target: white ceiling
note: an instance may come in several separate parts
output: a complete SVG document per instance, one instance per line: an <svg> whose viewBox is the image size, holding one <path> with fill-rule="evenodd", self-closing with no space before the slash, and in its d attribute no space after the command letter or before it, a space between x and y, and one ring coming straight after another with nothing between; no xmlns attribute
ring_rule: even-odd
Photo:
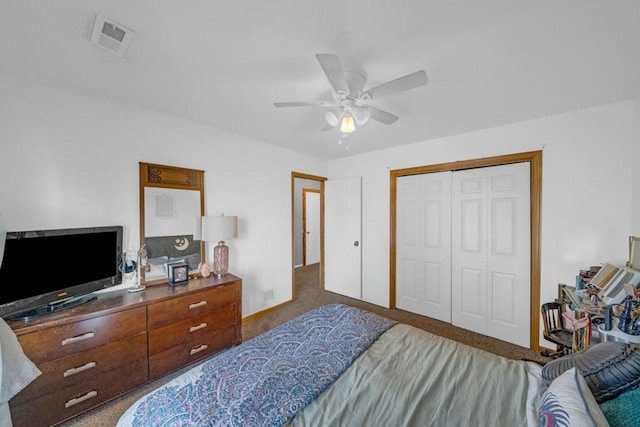
<svg viewBox="0 0 640 427"><path fill-rule="evenodd" d="M416 0L394 1L332 0L235 0L0 0L0 72L70 86L195 120L225 130L324 158L336 158L633 98L640 93L640 0ZM316 59L315 53L339 54L344 70L364 72L369 77L365 89L423 68L429 77L428 85L378 100L374 105L401 117L390 126L371 121L351 136L348 149L338 144L339 131L321 132L325 111L319 108L276 109L272 102L332 100L330 86ZM136 32L124 59L88 43L96 12L106 16Z"/></svg>

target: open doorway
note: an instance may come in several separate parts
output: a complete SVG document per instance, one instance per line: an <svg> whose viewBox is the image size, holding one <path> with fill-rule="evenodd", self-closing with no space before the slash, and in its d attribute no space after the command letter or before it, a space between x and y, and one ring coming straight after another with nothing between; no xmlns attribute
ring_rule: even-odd
<svg viewBox="0 0 640 427"><path fill-rule="evenodd" d="M292 194L292 299L296 300L296 286L301 285L318 287L322 288L324 284L324 185L326 178L302 173L292 172L291 186Z"/></svg>

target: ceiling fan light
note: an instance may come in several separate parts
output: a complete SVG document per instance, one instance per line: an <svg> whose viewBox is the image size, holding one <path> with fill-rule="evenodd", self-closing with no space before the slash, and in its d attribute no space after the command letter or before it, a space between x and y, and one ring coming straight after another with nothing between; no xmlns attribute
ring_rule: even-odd
<svg viewBox="0 0 640 427"><path fill-rule="evenodd" d="M343 116L340 130L341 132L346 133L350 133L355 131L355 125L353 116L349 113L347 113Z"/></svg>
<svg viewBox="0 0 640 427"><path fill-rule="evenodd" d="M340 118L335 112L331 111L327 111L325 114L325 118L328 124L332 126L332 127L336 127L338 125Z"/></svg>
<svg viewBox="0 0 640 427"><path fill-rule="evenodd" d="M353 116L355 119L356 123L360 126L364 125L369 119L371 114L368 108L363 106L362 106L355 108L353 111Z"/></svg>

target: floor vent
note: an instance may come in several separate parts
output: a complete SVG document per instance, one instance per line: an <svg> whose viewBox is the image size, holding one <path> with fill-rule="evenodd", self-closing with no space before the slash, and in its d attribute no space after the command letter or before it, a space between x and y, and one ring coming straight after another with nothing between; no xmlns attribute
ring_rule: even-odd
<svg viewBox="0 0 640 427"><path fill-rule="evenodd" d="M267 303L274 299L274 289L268 289L270 290L263 291L263 304Z"/></svg>

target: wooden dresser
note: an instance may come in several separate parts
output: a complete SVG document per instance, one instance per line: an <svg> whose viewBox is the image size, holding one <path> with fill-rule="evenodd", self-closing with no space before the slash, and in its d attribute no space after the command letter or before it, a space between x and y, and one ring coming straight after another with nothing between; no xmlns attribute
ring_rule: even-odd
<svg viewBox="0 0 640 427"><path fill-rule="evenodd" d="M57 424L94 407L227 347L241 343L241 279L231 274L222 279L193 279L186 284L177 286L155 285L137 294L121 290L99 294L98 299L71 309L23 322L19 321L9 322L26 354L42 370L42 375L11 400L10 405L14 426L48 426Z"/></svg>

